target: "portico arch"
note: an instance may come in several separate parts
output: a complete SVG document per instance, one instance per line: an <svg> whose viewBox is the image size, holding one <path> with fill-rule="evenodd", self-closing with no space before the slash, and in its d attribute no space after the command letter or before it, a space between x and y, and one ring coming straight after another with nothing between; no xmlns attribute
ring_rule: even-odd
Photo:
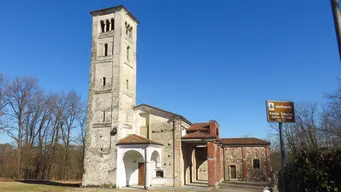
<svg viewBox="0 0 341 192"><path fill-rule="evenodd" d="M164 171L165 170L161 169L161 160L159 152L156 150L154 150L151 155L150 162L151 173L152 178L163 178L164 176Z"/></svg>
<svg viewBox="0 0 341 192"><path fill-rule="evenodd" d="M150 161L151 161L153 169L154 168L155 168L159 167L160 161L160 155L158 151L156 150L155 149L152 153Z"/></svg>
<svg viewBox="0 0 341 192"><path fill-rule="evenodd" d="M144 183L144 170L142 172L142 170L139 171L139 165L140 167L140 169L145 169L144 164L144 160L143 155L139 152L135 150L130 150L126 152L125 152L122 160L123 160L125 171L125 185L127 186L138 185L142 185L144 184L140 182L143 181ZM142 165L143 167L144 168L141 168Z"/></svg>

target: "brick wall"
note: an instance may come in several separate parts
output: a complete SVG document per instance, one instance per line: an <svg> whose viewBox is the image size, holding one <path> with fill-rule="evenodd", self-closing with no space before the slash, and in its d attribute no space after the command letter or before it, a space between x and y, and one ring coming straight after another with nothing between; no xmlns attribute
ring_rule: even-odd
<svg viewBox="0 0 341 192"><path fill-rule="evenodd" d="M217 145L213 142L209 142L207 143L207 147L208 165L208 185L210 186L214 186L216 182L215 162L215 152L216 148L215 145Z"/></svg>
<svg viewBox="0 0 341 192"><path fill-rule="evenodd" d="M216 182L220 182L220 177L221 179L220 172L221 172L220 169L221 171L220 160L220 154L221 148L220 146L216 144L217 149L216 154Z"/></svg>
<svg viewBox="0 0 341 192"><path fill-rule="evenodd" d="M210 125L209 128L210 126L210 135L215 136L217 138L219 138L219 127L216 121L215 120L211 120L209 121Z"/></svg>
<svg viewBox="0 0 341 192"><path fill-rule="evenodd" d="M221 168L220 171L221 177L220 178L222 182L224 179L224 157L223 159L224 155L224 151L223 153L224 149L221 145L220 156L221 154L220 159L220 164Z"/></svg>

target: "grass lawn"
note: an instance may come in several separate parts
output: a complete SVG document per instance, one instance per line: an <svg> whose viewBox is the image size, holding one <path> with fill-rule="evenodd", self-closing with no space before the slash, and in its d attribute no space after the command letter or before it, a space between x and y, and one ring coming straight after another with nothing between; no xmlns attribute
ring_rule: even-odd
<svg viewBox="0 0 341 192"><path fill-rule="evenodd" d="M14 182L0 182L0 192L102 192L100 191L109 192L115 192L119 191L128 192L134 192L141 191L143 190L134 189L130 190L128 189L120 190L114 189L92 188L85 188L73 187L78 184L73 183L55 182L48 182L48 184L39 183L37 184L20 182L16 182L12 181ZM171 191L175 191L188 192L193 191L195 190L177 189L153 189L147 191L155 191L153 192L160 191L164 192ZM66 186L55 186L57 185L61 184L60 185L66 184Z"/></svg>
<svg viewBox="0 0 341 192"><path fill-rule="evenodd" d="M57 186L53 186L41 184L29 184L18 182L0 182L0 191L5 192L59 192L70 191L71 187Z"/></svg>

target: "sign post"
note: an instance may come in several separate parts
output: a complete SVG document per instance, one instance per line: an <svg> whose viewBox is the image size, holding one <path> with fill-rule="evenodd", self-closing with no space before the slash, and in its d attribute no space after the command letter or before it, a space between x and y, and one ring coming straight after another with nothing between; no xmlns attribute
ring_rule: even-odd
<svg viewBox="0 0 341 192"><path fill-rule="evenodd" d="M282 174L282 184L284 192L285 192L285 159L286 161L285 153L283 137L283 123L294 123L295 121L295 117L294 104L293 102L285 101L278 101L266 100L266 106L267 118L268 122L278 122L279 124L279 130L280 142L281 154Z"/></svg>

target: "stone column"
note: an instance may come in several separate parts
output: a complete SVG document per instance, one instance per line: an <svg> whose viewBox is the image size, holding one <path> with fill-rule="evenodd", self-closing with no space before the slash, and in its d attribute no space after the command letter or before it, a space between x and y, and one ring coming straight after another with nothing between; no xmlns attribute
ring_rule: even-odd
<svg viewBox="0 0 341 192"><path fill-rule="evenodd" d="M216 180L216 176L215 163L215 146L214 142L208 142L207 145L207 152L208 170L208 185L211 186L215 186Z"/></svg>
<svg viewBox="0 0 341 192"><path fill-rule="evenodd" d="M191 171L192 173L191 182L195 182L197 177L196 161L195 155L196 151L194 147L192 145L191 150Z"/></svg>
<svg viewBox="0 0 341 192"><path fill-rule="evenodd" d="M152 171L150 164L150 160L152 151L149 147L146 147L146 155L145 159L146 157L145 163L146 161L145 165L146 175L145 173L146 179L145 178L146 183L146 189L148 189L151 185L151 179L152 173L153 169Z"/></svg>
<svg viewBox="0 0 341 192"><path fill-rule="evenodd" d="M174 178L173 185L176 186L180 186L181 184L180 177L181 179L180 173L181 175L180 167L181 169L181 165L180 163L182 154L181 156L181 151L182 153L181 144L181 122L180 118L176 118L173 122L173 151L174 149L173 154L173 171Z"/></svg>
<svg viewBox="0 0 341 192"><path fill-rule="evenodd" d="M117 174L116 177L116 188L118 189L122 187L121 185L122 181L121 182L122 176L118 176L125 170L122 170L122 167L124 167L123 159L123 155L124 155L121 150L123 150L119 147L117 147L116 165L116 166L117 166L116 169L117 169L116 174ZM124 177L126 177L125 174Z"/></svg>

